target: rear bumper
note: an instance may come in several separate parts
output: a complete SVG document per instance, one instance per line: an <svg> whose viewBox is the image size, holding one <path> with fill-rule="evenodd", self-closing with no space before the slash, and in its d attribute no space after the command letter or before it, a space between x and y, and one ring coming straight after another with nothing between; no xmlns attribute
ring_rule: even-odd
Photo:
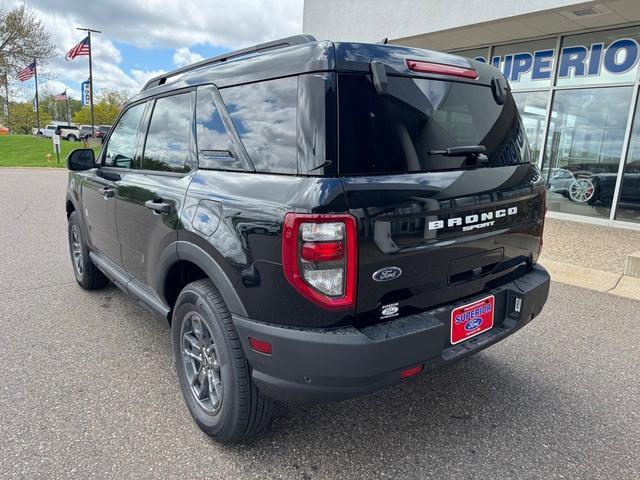
<svg viewBox="0 0 640 480"><path fill-rule="evenodd" d="M257 322L234 315L234 322L251 367L253 379L263 393L273 398L294 403L309 403L341 400L367 393L401 381L400 370L422 364L427 372L461 359L499 341L518 330L540 313L548 296L550 277L544 268L536 265L531 272L491 291L422 313L359 329L352 327L331 330L290 328ZM451 309L491 294L495 296L494 328L486 332L457 345L449 344ZM251 350L248 340L250 336L271 342L273 354L267 355ZM519 311L514 310L519 303Z"/></svg>

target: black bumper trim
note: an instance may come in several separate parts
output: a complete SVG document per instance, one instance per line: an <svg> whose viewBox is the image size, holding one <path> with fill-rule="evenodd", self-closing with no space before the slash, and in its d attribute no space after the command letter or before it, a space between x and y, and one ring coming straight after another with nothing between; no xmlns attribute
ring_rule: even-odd
<svg viewBox="0 0 640 480"><path fill-rule="evenodd" d="M337 329L311 329L291 328L258 322L234 314L233 319L246 355L252 368L252 376L258 387L263 393L273 398L294 403L310 403L342 400L370 392L401 381L399 372L405 368L424 363L424 373L463 358L495 343L518 330L539 314L548 296L550 277L544 268L536 265L532 271L500 287L427 312L359 329L348 327ZM449 316L452 309L490 294L496 295L494 327L487 332L457 345L449 345ZM271 342L273 354L265 355L251 350L248 343L250 336Z"/></svg>

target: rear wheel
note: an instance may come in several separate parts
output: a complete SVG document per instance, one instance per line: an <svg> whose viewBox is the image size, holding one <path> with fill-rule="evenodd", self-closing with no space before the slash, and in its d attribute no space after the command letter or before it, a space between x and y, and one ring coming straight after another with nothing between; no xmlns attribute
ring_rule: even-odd
<svg viewBox="0 0 640 480"><path fill-rule="evenodd" d="M89 256L89 252L83 237L79 221L78 213L75 211L70 214L68 221L68 239L70 255L76 280L81 287L87 290L92 290L104 288L109 284L109 279L94 265Z"/></svg>
<svg viewBox="0 0 640 480"><path fill-rule="evenodd" d="M70 134L67 136L67 140L70 141L74 142L78 139L77 138L74 134Z"/></svg>
<svg viewBox="0 0 640 480"><path fill-rule="evenodd" d="M197 425L206 433L221 443L233 443L260 432L270 423L274 409L274 402L260 393L251 378L251 372L229 312L219 293L210 280L202 279L187 285L180 294L175 305L172 324L172 340L174 359L179 381L186 404Z"/></svg>

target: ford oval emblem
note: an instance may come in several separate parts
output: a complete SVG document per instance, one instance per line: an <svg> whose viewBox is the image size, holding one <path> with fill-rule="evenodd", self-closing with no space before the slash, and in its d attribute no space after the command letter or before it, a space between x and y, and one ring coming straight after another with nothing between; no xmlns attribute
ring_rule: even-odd
<svg viewBox="0 0 640 480"><path fill-rule="evenodd" d="M398 267L386 267L379 270L373 273L372 278L376 281L380 282L394 280L402 275L402 270Z"/></svg>
<svg viewBox="0 0 640 480"><path fill-rule="evenodd" d="M391 307L387 307L382 310L381 313L384 316L389 316L398 313L399 309L399 307L395 306L389 306Z"/></svg>
<svg viewBox="0 0 640 480"><path fill-rule="evenodd" d="M464 328L466 331L470 331L474 330L480 326L484 320L480 317L476 317L471 319L465 324Z"/></svg>

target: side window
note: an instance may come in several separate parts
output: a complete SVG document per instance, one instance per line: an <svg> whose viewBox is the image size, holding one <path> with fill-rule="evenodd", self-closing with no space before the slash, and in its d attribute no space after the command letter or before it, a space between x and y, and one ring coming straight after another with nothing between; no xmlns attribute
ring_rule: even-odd
<svg viewBox="0 0 640 480"><path fill-rule="evenodd" d="M139 168L139 165L134 165L133 161L135 153L137 135L141 119L145 108L145 104L138 104L126 110L115 127L111 135L106 149L105 158L105 165L123 168Z"/></svg>
<svg viewBox="0 0 640 480"><path fill-rule="evenodd" d="M154 106L147 134L142 162L142 168L146 170L153 170L173 172L188 172L191 168L189 164L192 117L191 112L191 92L185 93L157 99Z"/></svg>
<svg viewBox="0 0 640 480"><path fill-rule="evenodd" d="M244 145L257 172L287 173L297 174L297 150L296 113L298 96L297 91L297 76L220 89L220 92L240 138Z"/></svg>
<svg viewBox="0 0 640 480"><path fill-rule="evenodd" d="M215 87L211 86L204 86L197 89L196 116L197 138L199 165L204 168L230 170L244 170L244 166L238 157L233 146L231 138L227 132L215 103L213 94Z"/></svg>

